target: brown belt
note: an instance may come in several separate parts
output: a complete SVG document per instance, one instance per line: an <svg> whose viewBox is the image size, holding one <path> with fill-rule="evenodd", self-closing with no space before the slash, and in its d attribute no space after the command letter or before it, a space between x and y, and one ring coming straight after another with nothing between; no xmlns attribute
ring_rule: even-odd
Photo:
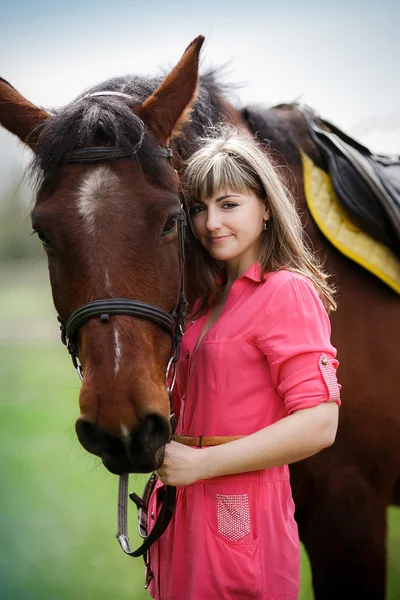
<svg viewBox="0 0 400 600"><path fill-rule="evenodd" d="M214 446L223 444L240 439L245 436L213 436L215 437L207 436L191 436L173 435L172 439L177 442L188 446L192 446L200 448L207 446Z"/></svg>

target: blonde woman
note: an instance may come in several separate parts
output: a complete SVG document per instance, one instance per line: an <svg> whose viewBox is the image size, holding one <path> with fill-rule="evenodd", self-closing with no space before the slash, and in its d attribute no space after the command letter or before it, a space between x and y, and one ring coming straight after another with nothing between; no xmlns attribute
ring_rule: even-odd
<svg viewBox="0 0 400 600"><path fill-rule="evenodd" d="M303 242L301 224L290 199L268 158L251 139L226 130L217 138L204 140L201 148L188 160L184 183L197 239L192 251L192 260L195 264L195 297L178 367L177 403L180 407L176 433L200 449L173 442L167 445L151 507L155 517L163 484L177 486L177 509L168 530L151 549L152 597L162 600L238 600L242 598L296 600L299 591L300 549L287 465L310 456L333 444L338 424L339 388L336 378L336 351L330 341L330 325L327 312L336 307L326 277ZM204 447L201 441L217 444Z"/></svg>

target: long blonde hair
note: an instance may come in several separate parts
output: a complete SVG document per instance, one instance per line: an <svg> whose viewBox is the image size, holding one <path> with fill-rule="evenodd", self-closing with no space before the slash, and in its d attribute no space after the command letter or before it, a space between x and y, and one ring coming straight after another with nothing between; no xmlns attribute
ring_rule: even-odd
<svg viewBox="0 0 400 600"><path fill-rule="evenodd" d="M276 169L263 151L250 136L240 134L229 125L210 131L211 137L200 139L201 147L187 161L182 177L182 185L189 207L227 189L240 193L245 193L250 190L270 208L269 228L261 233L259 260L262 270L262 278L266 273L285 269L297 272L311 280L328 312L336 309L336 303L333 297L334 290L327 280L327 275L316 258L305 243L302 225L291 197L281 180ZM194 279L194 287L189 294L189 308L192 309L195 301L202 298L198 312L202 312L209 301L218 291L215 279L221 267L199 243L192 242L188 258Z"/></svg>

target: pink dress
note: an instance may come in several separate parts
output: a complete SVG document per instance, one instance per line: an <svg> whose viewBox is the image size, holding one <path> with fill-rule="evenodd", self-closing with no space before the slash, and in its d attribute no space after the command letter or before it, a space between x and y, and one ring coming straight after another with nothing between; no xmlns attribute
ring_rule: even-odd
<svg viewBox="0 0 400 600"><path fill-rule="evenodd" d="M286 270L267 274L265 282L261 283L259 263L255 263L232 287L222 313L195 349L208 315L190 323L184 336L177 378L177 399L179 418L176 433L189 436L212 436L249 435L296 411L330 401L340 403L336 372L336 352L330 341L330 321L314 287L306 278ZM150 595L157 600L237 600L241 599L297 600L300 578L299 540L287 465L265 470L204 480L177 489L177 502L174 516L166 532L151 548L151 566L154 576L150 586ZM150 512L154 513L152 525L160 507L157 490L162 485L159 481L150 503Z"/></svg>

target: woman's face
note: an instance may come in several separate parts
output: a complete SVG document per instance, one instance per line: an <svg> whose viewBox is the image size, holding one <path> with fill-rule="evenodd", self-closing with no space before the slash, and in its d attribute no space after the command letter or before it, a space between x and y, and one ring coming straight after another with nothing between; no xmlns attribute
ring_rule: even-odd
<svg viewBox="0 0 400 600"><path fill-rule="evenodd" d="M203 202L195 204L191 210L193 225L197 236L202 244L215 260L222 261L244 260L250 264L256 261L258 257L258 240L264 228L265 221L269 218L269 211L264 203L250 190L244 194L238 193L225 188Z"/></svg>

